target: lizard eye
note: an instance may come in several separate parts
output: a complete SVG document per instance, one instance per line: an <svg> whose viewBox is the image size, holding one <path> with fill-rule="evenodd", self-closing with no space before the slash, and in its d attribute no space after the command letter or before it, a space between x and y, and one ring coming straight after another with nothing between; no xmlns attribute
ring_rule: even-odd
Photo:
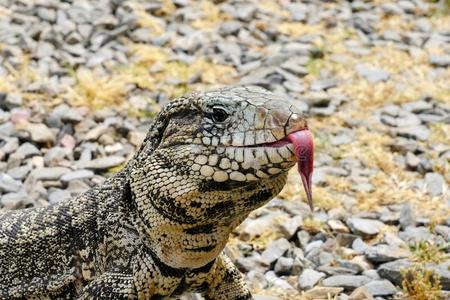
<svg viewBox="0 0 450 300"><path fill-rule="evenodd" d="M222 123L223 122L227 119L229 115L228 114L224 109L220 108L213 108L213 112L212 116L214 121L218 123Z"/></svg>

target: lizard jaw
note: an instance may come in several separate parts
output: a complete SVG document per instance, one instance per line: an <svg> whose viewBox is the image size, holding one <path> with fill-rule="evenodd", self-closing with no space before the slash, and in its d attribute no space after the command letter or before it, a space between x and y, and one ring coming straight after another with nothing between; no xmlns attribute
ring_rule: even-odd
<svg viewBox="0 0 450 300"><path fill-rule="evenodd" d="M283 138L274 142L258 144L250 146L242 146L246 148L253 147L259 147L280 148L289 145L293 145L294 151L299 172L311 211L315 210L314 209L312 197L312 182L313 164L314 148L312 135L308 129L306 129L293 131Z"/></svg>

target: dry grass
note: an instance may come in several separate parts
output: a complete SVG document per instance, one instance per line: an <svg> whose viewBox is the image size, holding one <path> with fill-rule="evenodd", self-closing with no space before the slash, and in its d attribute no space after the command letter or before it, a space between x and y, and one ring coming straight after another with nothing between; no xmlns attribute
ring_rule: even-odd
<svg viewBox="0 0 450 300"><path fill-rule="evenodd" d="M428 241L420 241L414 245L411 249L415 261L421 263L434 263L438 264L447 260L450 259L450 256L444 252L442 248L439 247L433 243Z"/></svg>
<svg viewBox="0 0 450 300"><path fill-rule="evenodd" d="M202 1L201 5L202 13L202 17L194 21L190 24L195 28L200 29L204 31L207 31L217 26L223 22L232 19L228 14L222 13L216 5L209 1Z"/></svg>
<svg viewBox="0 0 450 300"><path fill-rule="evenodd" d="M432 272L431 270L427 270L424 266L420 265L414 265L413 267L406 269L401 270L402 278L402 285L404 293L406 294L404 299L415 300L437 300L441 299L441 287L439 277Z"/></svg>
<svg viewBox="0 0 450 300"><path fill-rule="evenodd" d="M303 229L311 233L314 233L325 232L325 223L316 219L312 218L306 218L305 220L304 218L302 229Z"/></svg>

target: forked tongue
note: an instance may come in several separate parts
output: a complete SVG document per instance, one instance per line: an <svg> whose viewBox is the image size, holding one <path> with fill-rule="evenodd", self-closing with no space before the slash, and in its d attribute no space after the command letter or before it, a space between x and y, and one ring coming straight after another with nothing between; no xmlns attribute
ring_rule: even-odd
<svg viewBox="0 0 450 300"><path fill-rule="evenodd" d="M305 190L307 199L312 212L314 208L312 198L312 187L311 185L313 169L313 160L314 148L312 134L307 130L303 130L295 132L288 135L288 138L294 146L298 169L300 175L302 180L303 186Z"/></svg>

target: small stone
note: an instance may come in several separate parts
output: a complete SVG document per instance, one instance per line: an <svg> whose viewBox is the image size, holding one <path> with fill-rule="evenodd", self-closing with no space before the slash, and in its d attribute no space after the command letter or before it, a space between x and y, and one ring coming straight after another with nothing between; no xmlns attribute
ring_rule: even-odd
<svg viewBox="0 0 450 300"><path fill-rule="evenodd" d="M306 20L307 18L307 16L308 10L306 5L302 3L289 3L289 5L287 5L287 7L292 16L293 21L301 22Z"/></svg>
<svg viewBox="0 0 450 300"><path fill-rule="evenodd" d="M339 294L344 291L344 289L340 287L314 287L314 288L304 293L304 295L307 299L311 300L326 299L333 299Z"/></svg>
<svg viewBox="0 0 450 300"><path fill-rule="evenodd" d="M281 298L275 296L263 295L257 295L257 294L253 296L254 300L281 300Z"/></svg>
<svg viewBox="0 0 450 300"><path fill-rule="evenodd" d="M322 285L324 286L331 287L342 287L347 290L353 290L370 282L371 280L370 278L362 275L337 275L326 278L322 281Z"/></svg>
<svg viewBox="0 0 450 300"><path fill-rule="evenodd" d="M296 216L294 217L289 219L285 221L280 225L280 229L286 239L290 239L293 235L294 236L297 231L303 224L303 217L301 216Z"/></svg>
<svg viewBox="0 0 450 300"><path fill-rule="evenodd" d="M305 86L301 83L297 81L288 80L283 82L283 86L287 88L286 89L292 92L299 93L303 93L305 90Z"/></svg>
<svg viewBox="0 0 450 300"><path fill-rule="evenodd" d="M372 269L368 269L370 270L366 270L362 272L362 275L364 275L371 278L375 280L379 280L380 278L376 270Z"/></svg>
<svg viewBox="0 0 450 300"><path fill-rule="evenodd" d="M55 10L51 9L48 9L44 7L38 7L36 12L40 19L50 22L55 22L56 20L56 14Z"/></svg>
<svg viewBox="0 0 450 300"><path fill-rule="evenodd" d="M89 179L93 177L95 175L93 171L89 170L77 170L65 174L59 179L63 182L69 182L73 180L78 180Z"/></svg>
<svg viewBox="0 0 450 300"><path fill-rule="evenodd" d="M268 271L265 275L266 278L269 283L269 285L271 285L276 288L278 288L284 290L294 290L294 288L286 281L276 276L275 272L273 271Z"/></svg>
<svg viewBox="0 0 450 300"><path fill-rule="evenodd" d="M299 287L303 290L308 290L314 287L322 278L326 277L326 273L318 272L312 269L305 269L300 276L298 281L299 283Z"/></svg>
<svg viewBox="0 0 450 300"><path fill-rule="evenodd" d="M390 74L382 69L376 68L366 64L359 64L356 66L356 70L359 75L359 76L363 77L371 83L375 83L388 80L390 78Z"/></svg>
<svg viewBox="0 0 450 300"><path fill-rule="evenodd" d="M420 226L422 227L408 227L403 231L399 232L399 237L411 246L413 246L417 243L421 241L430 241L434 240L434 236L427 227L426 227Z"/></svg>
<svg viewBox="0 0 450 300"><path fill-rule="evenodd" d="M60 144L63 148L71 150L75 148L76 142L75 138L72 136L68 134L64 134L60 141Z"/></svg>
<svg viewBox="0 0 450 300"><path fill-rule="evenodd" d="M406 269L412 266L413 264L412 262L407 259L402 259L394 261L383 264L378 267L377 271L380 276L380 277L384 278L397 285L401 285L402 278L401 273L401 269Z"/></svg>
<svg viewBox="0 0 450 300"><path fill-rule="evenodd" d="M394 3L383 3L381 6L381 7L384 12L385 13L389 15L399 15L403 14L403 10L398 6Z"/></svg>
<svg viewBox="0 0 450 300"><path fill-rule="evenodd" d="M297 239L300 245L300 246L304 248L308 243L311 237L309 233L307 232L308 231L302 230L297 233Z"/></svg>
<svg viewBox="0 0 450 300"><path fill-rule="evenodd" d="M378 234L380 231L385 225L381 222L377 220L366 219L358 218L351 218L347 220L347 224L354 233L359 234L365 236L372 236Z"/></svg>
<svg viewBox="0 0 450 300"><path fill-rule="evenodd" d="M403 205L400 213L399 221L401 228L405 229L407 227L416 225L416 220L413 208L411 204L409 203L407 203Z"/></svg>
<svg viewBox="0 0 450 300"><path fill-rule="evenodd" d="M310 106L315 107L319 107L323 108L324 107L328 107L331 101L331 97L325 92L312 92L306 98L302 98L302 100L308 104Z"/></svg>
<svg viewBox="0 0 450 300"><path fill-rule="evenodd" d="M359 238L358 238L353 241L352 248L353 249L358 252L360 253L364 253L369 246L363 240Z"/></svg>
<svg viewBox="0 0 450 300"><path fill-rule="evenodd" d="M434 229L435 232L440 235L446 240L450 240L450 228L449 226L441 225L436 225Z"/></svg>
<svg viewBox="0 0 450 300"><path fill-rule="evenodd" d="M0 205L4 208L8 210L19 208L27 199L28 195L23 191L22 191L18 193L9 193L1 195L0 200Z"/></svg>
<svg viewBox="0 0 450 300"><path fill-rule="evenodd" d="M128 139L131 144L137 147L141 145L145 138L146 134L145 132L135 131L130 131L128 134Z"/></svg>
<svg viewBox="0 0 450 300"><path fill-rule="evenodd" d="M37 143L54 143L55 141L55 135L45 124L41 124L24 122L22 129L30 133L31 139L33 141Z"/></svg>
<svg viewBox="0 0 450 300"><path fill-rule="evenodd" d="M69 155L71 151L70 150L59 147L52 147L44 156L44 161L47 166L56 166Z"/></svg>
<svg viewBox="0 0 450 300"><path fill-rule="evenodd" d="M289 275L291 272L293 267L294 261L292 258L286 257L280 257L277 261L274 267L274 270L277 275Z"/></svg>
<svg viewBox="0 0 450 300"><path fill-rule="evenodd" d="M437 173L427 173L425 176L425 182L427 191L430 196L434 197L442 195L444 193L444 189L445 181L441 174Z"/></svg>
<svg viewBox="0 0 450 300"><path fill-rule="evenodd" d="M35 168L43 168L44 166L44 160L42 156L34 156L31 158L32 166Z"/></svg>
<svg viewBox="0 0 450 300"><path fill-rule="evenodd" d="M416 126L408 126L395 129L395 131L398 136L415 139L424 141L428 139L430 133L429 129L426 126L420 125Z"/></svg>
<svg viewBox="0 0 450 300"><path fill-rule="evenodd" d="M23 180L31 170L32 168L30 164L27 164L27 165L16 167L8 170L7 174L11 176L13 178L17 180Z"/></svg>
<svg viewBox="0 0 450 300"><path fill-rule="evenodd" d="M17 150L15 154L21 156L19 157L28 158L36 155L40 155L40 152L38 148L34 145L30 143L26 142L27 143L22 144Z"/></svg>
<svg viewBox="0 0 450 300"><path fill-rule="evenodd" d="M83 117L83 112L81 109L75 108L69 108L68 110L63 112L61 116L61 120L66 123L78 123L82 121L84 116Z"/></svg>
<svg viewBox="0 0 450 300"><path fill-rule="evenodd" d="M433 104L429 102L423 100L419 100L419 101L405 103L405 104L401 106L408 111L417 114L422 113L433 108Z"/></svg>
<svg viewBox="0 0 450 300"><path fill-rule="evenodd" d="M217 44L218 50L223 53L230 56L240 57L242 53L242 51L240 47L236 43L228 42L222 42Z"/></svg>
<svg viewBox="0 0 450 300"><path fill-rule="evenodd" d="M400 0L402 1L398 1L398 6L403 9L406 13L414 13L416 8L415 4L413 2L405 0Z"/></svg>
<svg viewBox="0 0 450 300"><path fill-rule="evenodd" d="M250 284L252 289L260 290L266 288L268 284L267 280L262 272L261 272L254 270L250 270L245 276L246 281L251 283Z"/></svg>
<svg viewBox="0 0 450 300"><path fill-rule="evenodd" d="M84 138L87 140L96 140L108 130L108 126L104 125L105 124L101 124L99 125L87 132Z"/></svg>
<svg viewBox="0 0 450 300"><path fill-rule="evenodd" d="M69 191L58 189L51 188L50 190L49 188L48 196L49 202L50 204L54 204L67 200L71 198L71 195Z"/></svg>
<svg viewBox="0 0 450 300"><path fill-rule="evenodd" d="M439 67L445 67L443 68L450 66L450 55L440 55L442 56L436 55L432 55L431 57L430 55L429 62L430 64Z"/></svg>
<svg viewBox="0 0 450 300"><path fill-rule="evenodd" d="M24 158L24 156L22 156L19 154L12 153L17 151L19 147L19 141L17 137L8 138L4 137L6 138L1 138L0 140L2 140L2 145L0 148L3 154L11 154L16 156L17 157ZM1 131L1 127L0 129Z"/></svg>
<svg viewBox="0 0 450 300"><path fill-rule="evenodd" d="M341 221L339 220L329 220L327 223L329 227L330 227L332 231L337 232L348 233L349 231L348 227Z"/></svg>
<svg viewBox="0 0 450 300"><path fill-rule="evenodd" d="M421 161L419 157L418 157L414 154L412 152L408 152L406 155L406 161L407 167L411 170L416 170L419 165Z"/></svg>
<svg viewBox="0 0 450 300"><path fill-rule="evenodd" d="M8 110L10 110L17 107L21 107L23 102L21 96L17 94L11 94L0 93L0 108Z"/></svg>
<svg viewBox="0 0 450 300"><path fill-rule="evenodd" d="M397 233L391 232L390 233L389 231L384 233L384 237L383 238L384 242L390 246L396 247L404 249L408 249L408 245L399 237Z"/></svg>
<svg viewBox="0 0 450 300"><path fill-rule="evenodd" d="M283 238L274 241L262 252L261 257L261 261L263 262L267 265L269 265L273 262L279 258L291 247L290 244L287 239Z"/></svg>
<svg viewBox="0 0 450 300"><path fill-rule="evenodd" d="M76 194L80 194L85 192L90 189L90 186L80 180L75 179L68 182L67 191L69 191L72 195Z"/></svg>
<svg viewBox="0 0 450 300"><path fill-rule="evenodd" d="M397 289L395 287L390 281L386 280L376 280L368 283L363 286L367 289L367 291L373 296L388 296L393 295L397 293Z"/></svg>
<svg viewBox="0 0 450 300"><path fill-rule="evenodd" d="M315 249L316 249L320 248L323 244L323 241L321 240L315 240L317 241L312 241L305 246L305 253L308 253Z"/></svg>
<svg viewBox="0 0 450 300"><path fill-rule="evenodd" d="M353 139L349 134L343 133L345 134L340 134L331 138L331 143L333 146L337 146L345 144L349 144Z"/></svg>
<svg viewBox="0 0 450 300"><path fill-rule="evenodd" d="M255 237L259 236L265 232L266 232L275 225L276 219L280 217L286 216L286 214L281 212L277 213L273 213L262 216L256 219L246 219L241 225L240 240L247 241L252 239Z"/></svg>
<svg viewBox="0 0 450 300"><path fill-rule="evenodd" d="M333 87L337 86L338 82L336 79L332 78L331 79L317 80L312 82L310 88L311 90L316 91L320 91L329 89Z"/></svg>
<svg viewBox="0 0 450 300"><path fill-rule="evenodd" d="M120 156L106 156L108 157L103 157L84 162L78 163L77 162L77 166L80 168L98 170L103 170L118 166L125 162L126 160L124 157Z"/></svg>
<svg viewBox="0 0 450 300"><path fill-rule="evenodd" d="M352 292L348 298L348 300L374 300L374 299L367 289L363 286L356 289Z"/></svg>
<svg viewBox="0 0 450 300"><path fill-rule="evenodd" d="M261 256L258 252L254 252L249 256L241 256L236 259L235 263L237 268L242 272L248 272L252 270L258 271L260 272L264 272L267 270L267 266L264 265L261 260Z"/></svg>
<svg viewBox="0 0 450 300"><path fill-rule="evenodd" d="M21 189L22 185L23 184L19 181L14 179L9 175L5 173L1 172L0 173L0 191L7 192L17 192Z"/></svg>
<svg viewBox="0 0 450 300"><path fill-rule="evenodd" d="M395 260L402 258L406 258L410 256L409 250L382 244L378 244L380 245L372 246L368 247L365 252L366 256L371 262L378 263L382 263Z"/></svg>
<svg viewBox="0 0 450 300"><path fill-rule="evenodd" d="M107 154L111 154L116 153L123 150L124 148L124 146L120 143L116 143L114 144L105 146L105 151Z"/></svg>
<svg viewBox="0 0 450 300"><path fill-rule="evenodd" d="M37 180L59 180L63 175L69 173L71 170L69 168L61 167L47 167L43 168L39 168L35 169L31 172L30 176Z"/></svg>

